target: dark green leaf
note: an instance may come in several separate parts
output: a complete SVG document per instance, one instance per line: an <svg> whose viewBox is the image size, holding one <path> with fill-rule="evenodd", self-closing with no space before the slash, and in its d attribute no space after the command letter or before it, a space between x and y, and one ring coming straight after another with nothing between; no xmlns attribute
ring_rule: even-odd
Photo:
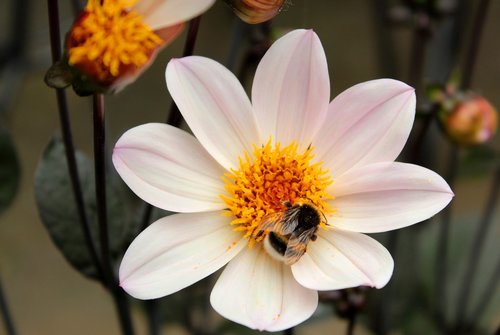
<svg viewBox="0 0 500 335"><path fill-rule="evenodd" d="M35 175L35 196L40 216L53 241L63 254L66 259L79 271L85 275L95 278L97 273L92 261L83 233L69 176L63 143L59 137L54 137L46 149ZM137 232L136 225L129 217L117 188L112 182L114 178L108 178L107 197L108 219L111 255L114 262L119 260ZM93 167L93 163L81 153L77 151L76 156L86 209L94 240L98 242L97 213Z"/></svg>
<svg viewBox="0 0 500 335"><path fill-rule="evenodd" d="M15 195L18 188L20 177L20 168L14 145L8 132L4 127L0 126L0 213L2 213L11 203Z"/></svg>

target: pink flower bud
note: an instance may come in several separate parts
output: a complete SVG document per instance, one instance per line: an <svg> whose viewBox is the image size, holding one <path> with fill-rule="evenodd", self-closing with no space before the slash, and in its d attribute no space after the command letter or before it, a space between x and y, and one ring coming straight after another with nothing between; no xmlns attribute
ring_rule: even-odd
<svg viewBox="0 0 500 335"><path fill-rule="evenodd" d="M455 141L461 144L468 145L480 144L488 141L495 134L497 127L497 111L487 100L480 96L472 96L464 99L456 104L451 111L443 119L445 128L450 137Z"/></svg>

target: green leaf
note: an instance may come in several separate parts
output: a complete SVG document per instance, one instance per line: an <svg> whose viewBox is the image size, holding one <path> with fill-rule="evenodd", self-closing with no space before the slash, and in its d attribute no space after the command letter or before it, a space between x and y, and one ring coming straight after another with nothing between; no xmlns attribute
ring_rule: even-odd
<svg viewBox="0 0 500 335"><path fill-rule="evenodd" d="M70 264L83 274L92 278L97 278L97 272L90 255L83 233L68 170L63 143L59 137L53 137L46 149L35 175L35 197L41 219L48 231L53 241ZM108 177L107 194L107 208L111 258L115 264L120 260L125 250L137 233L137 224L134 220L130 220L118 186L112 181L116 180ZM97 212L93 165L92 161L80 152L75 152L86 210L94 240L99 249Z"/></svg>
<svg viewBox="0 0 500 335"><path fill-rule="evenodd" d="M14 198L18 188L20 177L20 168L14 145L8 132L3 126L0 126L0 214L7 209L12 202Z"/></svg>

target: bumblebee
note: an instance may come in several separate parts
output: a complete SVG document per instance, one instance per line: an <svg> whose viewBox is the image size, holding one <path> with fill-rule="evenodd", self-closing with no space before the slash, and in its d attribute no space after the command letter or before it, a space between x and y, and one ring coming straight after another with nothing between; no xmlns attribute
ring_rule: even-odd
<svg viewBox="0 0 500 335"><path fill-rule="evenodd" d="M321 222L326 222L325 216L315 205L308 201L298 201L292 205L289 201L285 201L283 210L264 216L256 232L257 237L267 231L268 233L264 240L264 247L270 256L289 265L296 263L307 250L307 246L310 241L315 241L317 237L316 233Z"/></svg>

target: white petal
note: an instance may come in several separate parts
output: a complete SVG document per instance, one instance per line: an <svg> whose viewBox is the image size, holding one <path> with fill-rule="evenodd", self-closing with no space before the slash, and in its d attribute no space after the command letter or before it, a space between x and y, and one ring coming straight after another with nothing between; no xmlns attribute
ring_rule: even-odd
<svg viewBox="0 0 500 335"><path fill-rule="evenodd" d="M330 89L328 70L325 54L318 36L311 30L294 30L275 42L265 55L258 66L252 88L252 101L263 138L267 139L272 135L274 140L286 144L294 140L306 146L310 144L314 134L323 122L328 108Z"/></svg>
<svg viewBox="0 0 500 335"><path fill-rule="evenodd" d="M453 197L453 193L444 179L434 172L425 168L416 165L394 162L392 163L376 163L353 169L338 178L331 187L331 194L337 198L329 202L335 211L329 219L329 224L334 227L347 230L369 233L386 231L407 226L429 218L445 207Z"/></svg>
<svg viewBox="0 0 500 335"><path fill-rule="evenodd" d="M242 157L245 150L251 154L252 150L252 145L260 143L252 108L249 99L235 76L221 64L207 58L195 56L178 59L173 59L168 63L166 71L166 79L168 88L173 98L189 126L202 145L220 164L229 169L238 167L238 157Z"/></svg>
<svg viewBox="0 0 500 335"><path fill-rule="evenodd" d="M126 252L121 264L119 273L120 285L131 295L140 299L155 299L176 292L202 279L221 268L244 248L247 244L246 239L242 239L241 233L235 232L230 225L231 219L220 212L210 212L206 213L177 214L163 218L153 223L134 240Z"/></svg>
<svg viewBox="0 0 500 335"><path fill-rule="evenodd" d="M381 79L358 84L348 89L335 98L330 104L326 121L316 136L314 143L317 160L324 162L334 176L338 176L353 167L376 162L389 161L394 161L401 151L406 142L412 127L415 113L415 96L413 88L399 81L388 79Z"/></svg>
<svg viewBox="0 0 500 335"><path fill-rule="evenodd" d="M286 329L301 323L313 314L318 304L318 296L316 291L310 290L298 285L292 275L289 267L270 258L261 246L255 246L251 249L245 250L227 265L217 282L211 294L211 303L215 310L223 316L228 319L254 329L275 331Z"/></svg>
<svg viewBox="0 0 500 335"><path fill-rule="evenodd" d="M362 234L333 229L327 232L321 231L316 241L309 243L307 253L296 263L292 267L293 274L300 284L311 289L322 290L334 290L365 285L380 288L386 285L392 275L394 263L390 254L382 245L372 238Z"/></svg>
<svg viewBox="0 0 500 335"><path fill-rule="evenodd" d="M216 210L226 208L219 196L225 193L222 178L225 171L203 148L193 136L179 129L163 124L150 123L133 128L123 134L116 144L113 153L113 162L116 169L122 178L127 184L140 198L157 207L175 212L195 212Z"/></svg>
<svg viewBox="0 0 500 335"><path fill-rule="evenodd" d="M145 0L141 0L134 5L132 9L144 17L144 22L150 26L154 30L180 23L188 20L205 12L216 1L214 0Z"/></svg>

